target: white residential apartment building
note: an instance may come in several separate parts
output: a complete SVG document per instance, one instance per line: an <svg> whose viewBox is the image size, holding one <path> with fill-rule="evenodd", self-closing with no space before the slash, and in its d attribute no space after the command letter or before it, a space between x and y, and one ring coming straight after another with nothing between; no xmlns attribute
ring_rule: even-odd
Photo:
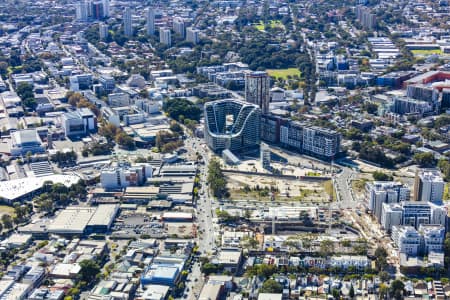
<svg viewBox="0 0 450 300"><path fill-rule="evenodd" d="M418 169L416 173L414 188L414 201L429 201L438 203L442 201L444 189L445 184L441 172L437 169Z"/></svg>
<svg viewBox="0 0 450 300"><path fill-rule="evenodd" d="M188 27L186 30L186 40L194 44L198 44L200 40L199 33L201 32L197 29L195 29L191 27Z"/></svg>
<svg viewBox="0 0 450 300"><path fill-rule="evenodd" d="M392 230L392 239L398 248L399 253L403 253L410 256L427 255L432 252L443 252L443 245L445 237L445 230L444 226L438 225L420 225L418 230L411 226L394 226Z"/></svg>
<svg viewBox="0 0 450 300"><path fill-rule="evenodd" d="M390 232L394 226L403 225L407 226L408 225L417 229L422 225L432 224L445 226L446 222L447 210L445 206L440 205L430 202L425 202L405 201L398 203L383 203L381 217L380 221L381 225L386 231Z"/></svg>
<svg viewBox="0 0 450 300"><path fill-rule="evenodd" d="M164 28L160 28L159 32L160 42L160 43L165 45L169 47L171 46L171 33L170 29Z"/></svg>
<svg viewBox="0 0 450 300"><path fill-rule="evenodd" d="M369 208L378 221L381 221L382 209L383 204L388 203L398 203L402 201L408 201L410 198L410 189L406 186L399 182L392 182L377 181L373 182L366 183L366 194L369 201Z"/></svg>
<svg viewBox="0 0 450 300"><path fill-rule="evenodd" d="M418 231L414 227L410 226L394 226L392 230L392 234L391 236L393 241L398 248L400 253L405 253L412 256L417 256L420 251L421 241L421 237Z"/></svg>

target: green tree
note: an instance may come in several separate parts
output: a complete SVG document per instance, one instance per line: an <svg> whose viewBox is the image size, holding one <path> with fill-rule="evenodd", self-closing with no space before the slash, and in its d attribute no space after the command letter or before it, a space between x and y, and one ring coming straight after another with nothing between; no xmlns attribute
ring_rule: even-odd
<svg viewBox="0 0 450 300"><path fill-rule="evenodd" d="M387 265L387 258L388 254L385 248L384 248L380 246L375 250L375 254L374 252L376 266L379 271L381 271L385 269Z"/></svg>
<svg viewBox="0 0 450 300"><path fill-rule="evenodd" d="M116 141L118 145L122 146L123 148L130 149L134 149L135 147L135 143L133 138L124 132L122 131L116 135L115 140Z"/></svg>
<svg viewBox="0 0 450 300"><path fill-rule="evenodd" d="M267 279L263 284L261 289L260 290L261 293L281 293L283 290L283 286L275 280L271 279Z"/></svg>
<svg viewBox="0 0 450 300"><path fill-rule="evenodd" d="M36 101L34 97L33 86L27 83L23 82L18 85L16 91L18 95L22 100L23 106L28 108L33 109L36 107Z"/></svg>
<svg viewBox="0 0 450 300"><path fill-rule="evenodd" d="M11 229L13 226L13 224L11 216L8 214L3 214L1 218L4 228L9 229Z"/></svg>
<svg viewBox="0 0 450 300"><path fill-rule="evenodd" d="M436 165L436 161L434 157L433 153L425 152L423 153L416 153L413 158L414 161L422 167L432 167Z"/></svg>
<svg viewBox="0 0 450 300"><path fill-rule="evenodd" d="M389 273L385 271L380 271L378 274L379 277L382 282L389 282L390 278L391 277Z"/></svg>
<svg viewBox="0 0 450 300"><path fill-rule="evenodd" d="M450 233L447 233L444 242L444 252L445 262L448 268L449 265L450 267Z"/></svg>
<svg viewBox="0 0 450 300"><path fill-rule="evenodd" d="M227 192L226 183L227 185L223 172L221 171L221 167L219 161L215 159L212 159L209 164L208 169L208 177L207 177L209 184L214 196L219 198L225 196Z"/></svg>
<svg viewBox="0 0 450 300"><path fill-rule="evenodd" d="M393 176L382 172L383 171L375 171L372 175L374 179L374 180L381 181L391 181L393 180Z"/></svg>
<svg viewBox="0 0 450 300"><path fill-rule="evenodd" d="M174 98L176 99L167 100L163 106L163 110L167 112L170 117L178 121L180 121L185 118L192 120L198 121L200 120L201 110L196 104L188 100L184 99Z"/></svg>
<svg viewBox="0 0 450 300"><path fill-rule="evenodd" d="M332 292L333 298L336 300L340 299L340 291L338 289L334 288L333 287Z"/></svg>
<svg viewBox="0 0 450 300"><path fill-rule="evenodd" d="M329 257L333 252L333 246L334 246L332 241L327 239L320 241L320 248L319 252L322 257Z"/></svg>
<svg viewBox="0 0 450 300"><path fill-rule="evenodd" d="M95 261L88 259L86 259L80 262L80 264L81 269L80 270L80 278L82 281L89 282L93 282L96 278L97 274L101 273L100 272L100 267Z"/></svg>
<svg viewBox="0 0 450 300"><path fill-rule="evenodd" d="M203 264L201 269L204 274L207 275L215 273L217 273L220 269L217 265L213 264L208 262L208 263Z"/></svg>
<svg viewBox="0 0 450 300"><path fill-rule="evenodd" d="M386 297L388 294L389 288L385 283L381 283L379 289L379 295L380 299L386 299Z"/></svg>
<svg viewBox="0 0 450 300"><path fill-rule="evenodd" d="M397 300L399 300L403 299L404 287L405 287L404 283L400 280L397 279L393 281L390 286L389 291L390 296L393 297Z"/></svg>
<svg viewBox="0 0 450 300"><path fill-rule="evenodd" d="M350 299L354 299L355 295L355 291L353 285L354 284L351 284L349 292L349 295Z"/></svg>
<svg viewBox="0 0 450 300"><path fill-rule="evenodd" d="M370 102L365 102L363 106L364 110L365 110L370 114L376 114L378 110L378 105L374 103Z"/></svg>
<svg viewBox="0 0 450 300"><path fill-rule="evenodd" d="M80 93L77 92L69 94L68 101L69 104L75 107L79 104L82 99L84 99L83 95Z"/></svg>

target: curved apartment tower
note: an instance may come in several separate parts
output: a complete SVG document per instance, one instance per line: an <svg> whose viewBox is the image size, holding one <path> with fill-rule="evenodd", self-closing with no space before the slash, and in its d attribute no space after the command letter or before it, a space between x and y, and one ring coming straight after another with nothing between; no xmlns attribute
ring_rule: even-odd
<svg viewBox="0 0 450 300"><path fill-rule="evenodd" d="M209 147L216 152L226 149L233 150L248 149L260 145L260 138L261 110L258 105L232 99L226 99L209 102L204 105L205 125L205 139Z"/></svg>

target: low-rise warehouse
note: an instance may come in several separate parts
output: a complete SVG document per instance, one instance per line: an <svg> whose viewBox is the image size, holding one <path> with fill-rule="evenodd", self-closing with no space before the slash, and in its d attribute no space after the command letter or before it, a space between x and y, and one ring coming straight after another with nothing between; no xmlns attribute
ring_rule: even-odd
<svg viewBox="0 0 450 300"><path fill-rule="evenodd" d="M119 210L119 205L100 205L96 207L86 207L76 206L68 207L59 213L59 214L52 223L48 226L48 232L56 234L67 235L81 235L96 232L105 232L109 230Z"/></svg>

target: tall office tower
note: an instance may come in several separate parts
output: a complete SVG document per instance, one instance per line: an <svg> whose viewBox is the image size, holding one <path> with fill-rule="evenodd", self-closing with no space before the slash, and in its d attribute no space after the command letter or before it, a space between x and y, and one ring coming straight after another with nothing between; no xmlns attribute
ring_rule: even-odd
<svg viewBox="0 0 450 300"><path fill-rule="evenodd" d="M191 27L188 27L186 30L186 40L194 44L198 44L200 39L199 38L199 33L200 31Z"/></svg>
<svg viewBox="0 0 450 300"><path fill-rule="evenodd" d="M166 45L170 47L171 45L171 33L170 29L164 28L160 28L159 32L160 42L161 43Z"/></svg>
<svg viewBox="0 0 450 300"><path fill-rule="evenodd" d="M245 78L245 101L258 105L261 109L263 114L267 114L269 111L270 94L269 96L270 88L270 79L267 72L258 71L246 73Z"/></svg>
<svg viewBox="0 0 450 300"><path fill-rule="evenodd" d="M82 2L77 3L76 8L76 19L79 21L87 21L88 17L88 9L87 5L85 1L80 1Z"/></svg>
<svg viewBox="0 0 450 300"><path fill-rule="evenodd" d="M109 0L102 0L103 8L104 17L109 17L110 15L110 5Z"/></svg>
<svg viewBox="0 0 450 300"><path fill-rule="evenodd" d="M130 7L126 7L124 11L123 17L124 35L127 36L131 36L133 35L132 20L132 12Z"/></svg>
<svg viewBox="0 0 450 300"><path fill-rule="evenodd" d="M147 34L150 35L154 35L155 31L155 13L153 8L149 7L147 10L146 21L146 26Z"/></svg>
<svg viewBox="0 0 450 300"><path fill-rule="evenodd" d="M183 20L179 18L173 20L173 28L174 32L178 34L182 37L184 38L185 36L185 24Z"/></svg>
<svg viewBox="0 0 450 300"><path fill-rule="evenodd" d="M101 40L105 40L108 36L108 25L103 23L99 24L99 36Z"/></svg>
<svg viewBox="0 0 450 300"><path fill-rule="evenodd" d="M414 188L414 201L422 201L441 202L443 198L443 195L445 183L439 170L435 169L417 169L416 174Z"/></svg>

